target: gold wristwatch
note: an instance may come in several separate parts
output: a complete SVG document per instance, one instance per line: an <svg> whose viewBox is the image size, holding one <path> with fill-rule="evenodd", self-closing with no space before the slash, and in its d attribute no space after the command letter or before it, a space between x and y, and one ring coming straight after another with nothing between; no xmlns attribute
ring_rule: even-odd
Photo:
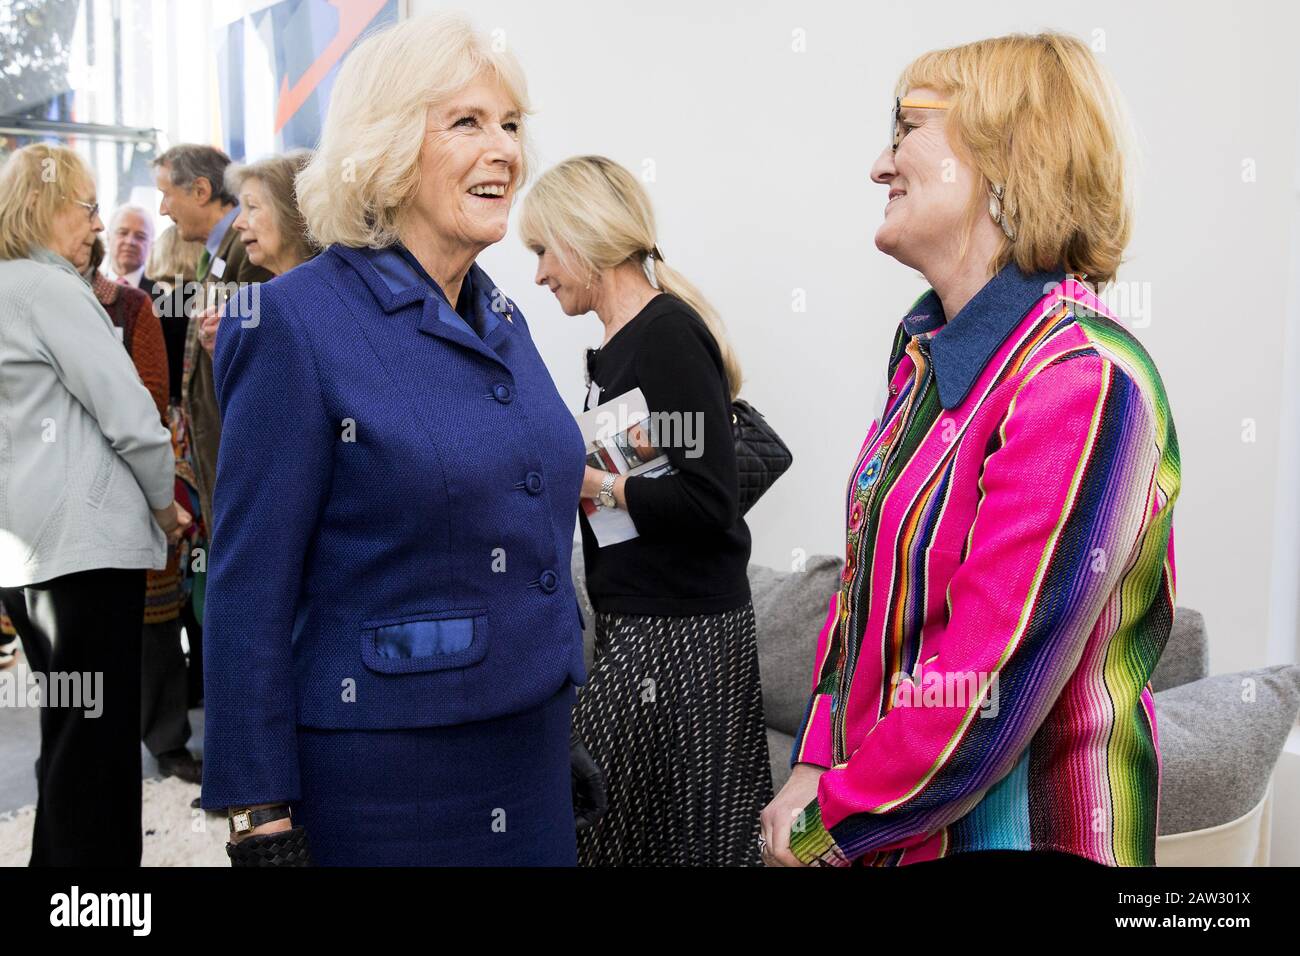
<svg viewBox="0 0 1300 956"><path fill-rule="evenodd" d="M230 831L232 836L247 834L257 827L276 820L288 818L291 822L290 808L286 803L275 806L255 809L251 808L230 808L228 812L229 818Z"/></svg>

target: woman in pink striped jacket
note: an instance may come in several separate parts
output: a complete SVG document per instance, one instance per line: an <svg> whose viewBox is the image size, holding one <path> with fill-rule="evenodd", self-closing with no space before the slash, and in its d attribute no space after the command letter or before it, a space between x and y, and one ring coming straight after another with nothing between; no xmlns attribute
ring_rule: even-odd
<svg viewBox="0 0 1300 956"><path fill-rule="evenodd" d="M900 865L946 857L1087 860L1109 865L1154 865L1160 755L1149 680L1173 622L1175 581L1172 509L1180 487L1178 446L1165 390L1149 354L1096 297L1091 284L1112 282L1131 230L1117 102L1090 51L1077 39L1052 33L998 38L922 55L900 77L892 117L892 141L873 166L872 179L889 189L876 247L923 274L932 287L902 318L888 363L888 393L859 453L848 483L846 564L819 638L808 708L792 754L793 776L762 815L764 857L770 865Z"/></svg>

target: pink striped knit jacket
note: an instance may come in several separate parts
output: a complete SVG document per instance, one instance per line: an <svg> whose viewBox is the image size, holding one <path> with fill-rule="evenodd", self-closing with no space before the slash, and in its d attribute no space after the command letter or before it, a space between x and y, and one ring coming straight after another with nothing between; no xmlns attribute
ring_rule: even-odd
<svg viewBox="0 0 1300 956"><path fill-rule="evenodd" d="M818 641L811 697L791 760L826 767L815 799L794 822L790 849L805 862L896 866L981 849L1057 850L1111 865L1153 865L1159 780L1159 750L1149 678L1167 640L1174 608L1175 578L1172 509L1179 490L1179 450L1165 391L1151 357L1079 280L1063 273L1026 276L1012 263L991 279L949 323L933 290L920 298L899 326L889 366L889 397L861 448L848 485L846 565Z"/></svg>

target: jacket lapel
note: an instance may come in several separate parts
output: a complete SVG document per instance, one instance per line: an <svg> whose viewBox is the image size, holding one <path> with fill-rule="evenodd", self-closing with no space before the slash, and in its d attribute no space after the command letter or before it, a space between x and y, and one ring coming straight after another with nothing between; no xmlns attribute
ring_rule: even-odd
<svg viewBox="0 0 1300 956"><path fill-rule="evenodd" d="M499 290L483 270L475 264L469 273L478 297L479 313L483 319L485 330L481 340L490 348L496 350L505 343L514 328L514 303Z"/></svg>
<svg viewBox="0 0 1300 956"><path fill-rule="evenodd" d="M236 264L231 262L232 250L236 236L236 230L231 226L226 231L218 245L217 250L210 263L206 281L226 283L232 281Z"/></svg>
<svg viewBox="0 0 1300 956"><path fill-rule="evenodd" d="M499 322L481 339L442 297L424 283L398 253L391 249L356 249L335 245L332 249L351 265L386 312L391 313L419 302L422 310L418 326L420 332L474 352L508 369L506 362L493 348L505 341L504 322ZM475 285L476 290L482 290L481 282Z"/></svg>
<svg viewBox="0 0 1300 956"><path fill-rule="evenodd" d="M418 326L422 333L447 340L455 344L479 353L495 362L504 366L505 362L488 344L466 325L464 320L433 291L429 290L424 295L422 316Z"/></svg>

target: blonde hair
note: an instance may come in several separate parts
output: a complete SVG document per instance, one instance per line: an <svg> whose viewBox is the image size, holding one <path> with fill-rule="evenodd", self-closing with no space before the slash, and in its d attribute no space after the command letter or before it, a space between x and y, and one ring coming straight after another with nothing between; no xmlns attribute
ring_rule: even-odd
<svg viewBox="0 0 1300 956"><path fill-rule="evenodd" d="M15 150L0 168L0 260L28 258L37 247L48 247L51 240L56 216L85 187L94 185L93 175L84 158L68 147L37 143Z"/></svg>
<svg viewBox="0 0 1300 956"><path fill-rule="evenodd" d="M717 312L692 283L658 256L655 219L649 196L637 178L624 167L602 156L572 157L545 172L524 196L518 225L525 246L551 250L567 270L577 275L594 273L633 260L644 266L652 251L656 251L652 268L657 287L685 302L701 317L720 350L732 400L739 394L744 374Z"/></svg>
<svg viewBox="0 0 1300 956"><path fill-rule="evenodd" d="M298 204L295 183L296 176L312 160L311 150L300 149L281 155L275 155L247 165L233 165L226 170L226 189L237 197L247 180L256 179L264 185L282 241L301 263L309 259L318 251L308 234L306 223Z"/></svg>
<svg viewBox="0 0 1300 956"><path fill-rule="evenodd" d="M930 89L952 101L947 120L950 144L966 153L980 175L972 194L960 254L964 256L973 226L980 215L987 215L991 183L1004 186L1002 205L1014 229L1015 241L1005 239L990 265L990 276L1013 260L1026 274L1061 267L1100 283L1113 281L1132 229L1132 176L1127 168L1132 138L1127 115L1117 91L1085 43L1074 37L1053 31L1034 35L1014 34L923 54L904 69L896 87L898 97L914 89Z"/></svg>
<svg viewBox="0 0 1300 956"><path fill-rule="evenodd" d="M146 276L155 281L174 284L177 276L184 282L197 281L197 265L205 244L201 242L183 240L175 226L171 225L162 231L153 244L145 270Z"/></svg>
<svg viewBox="0 0 1300 956"><path fill-rule="evenodd" d="M516 191L526 180L528 167L522 119L530 112L524 73L511 53L494 50L490 39L477 33L466 19L458 14L438 13L403 20L363 39L345 60L335 83L315 158L297 175L298 202L313 241L322 248L336 242L351 247L383 248L397 243L401 218L420 184L419 157L426 135L428 109L439 106L485 74L500 83L521 114L520 137L521 154Z"/></svg>

